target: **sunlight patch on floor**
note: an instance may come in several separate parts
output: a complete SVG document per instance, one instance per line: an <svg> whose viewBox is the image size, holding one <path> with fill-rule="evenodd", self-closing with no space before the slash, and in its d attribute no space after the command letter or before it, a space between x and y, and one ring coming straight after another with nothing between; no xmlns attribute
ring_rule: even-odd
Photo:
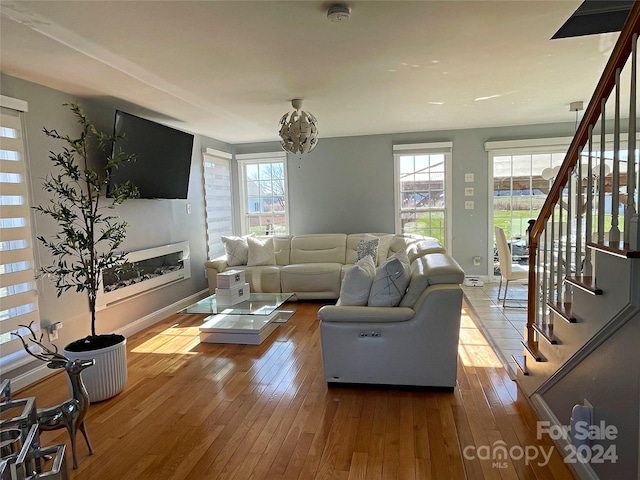
<svg viewBox="0 0 640 480"><path fill-rule="evenodd" d="M187 327L180 327L173 325L149 339L140 345L132 349L132 353L176 354L184 354L194 355L198 352L193 349L199 344L199 330L197 326Z"/></svg>
<svg viewBox="0 0 640 480"><path fill-rule="evenodd" d="M468 313L463 308L461 319L461 324L458 353L463 365L473 367L502 367L502 364L482 333L475 325Z"/></svg>

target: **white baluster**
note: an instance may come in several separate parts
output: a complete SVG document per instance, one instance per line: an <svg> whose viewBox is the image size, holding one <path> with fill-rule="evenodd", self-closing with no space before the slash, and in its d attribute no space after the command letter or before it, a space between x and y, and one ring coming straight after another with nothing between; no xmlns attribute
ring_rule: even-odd
<svg viewBox="0 0 640 480"><path fill-rule="evenodd" d="M618 224L619 220L619 215L620 175L620 154L620 73L621 69L617 68L615 78L615 104L614 127L614 150L612 178L611 217L611 227L609 233L609 240L610 244L616 243L620 241L620 232Z"/></svg>
<svg viewBox="0 0 640 480"><path fill-rule="evenodd" d="M624 231L625 241L631 249L636 250L640 249L639 240L640 235L639 228L637 207L635 199L637 187L640 180L636 180L636 127L637 75L637 46L638 34L634 34L632 42L631 60L632 58L631 70L629 120L628 152L627 181L627 199L625 213L625 226Z"/></svg>

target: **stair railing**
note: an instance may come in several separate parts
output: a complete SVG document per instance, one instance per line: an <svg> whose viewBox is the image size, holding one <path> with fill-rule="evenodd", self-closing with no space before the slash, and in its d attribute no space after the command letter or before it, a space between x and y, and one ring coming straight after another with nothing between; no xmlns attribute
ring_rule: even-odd
<svg viewBox="0 0 640 480"><path fill-rule="evenodd" d="M594 281L595 269L591 251L587 246L595 242L603 248L622 255L625 250L639 250L640 226L637 209L638 153L636 126L636 81L637 41L640 30L640 2L635 2L583 116L538 217L528 230L529 264L526 345L537 350L537 326L552 324L548 309L564 311L571 304L571 290L564 281L565 277L572 276L587 284ZM622 82L621 75L629 57L631 61L631 67L624 72L629 82ZM610 99L613 98L613 118L606 118ZM622 96L628 101L628 109L621 112ZM621 222L618 215L620 203L624 209L624 216ZM627 116L626 132L622 129L623 114ZM613 149L613 159L606 158ZM621 164L627 168L621 172ZM610 220L606 213L610 209Z"/></svg>

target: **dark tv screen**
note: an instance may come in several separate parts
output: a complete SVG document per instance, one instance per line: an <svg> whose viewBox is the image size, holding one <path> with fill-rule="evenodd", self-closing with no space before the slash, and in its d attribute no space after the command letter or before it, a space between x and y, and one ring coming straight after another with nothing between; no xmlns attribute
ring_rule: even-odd
<svg viewBox="0 0 640 480"><path fill-rule="evenodd" d="M187 199L193 143L193 135L172 128L122 111L116 110L113 134L117 137L113 145L113 153L121 150L126 154L135 154L135 160L122 164L111 172L110 187L121 184L129 180L133 182L139 190L140 198L155 199Z"/></svg>

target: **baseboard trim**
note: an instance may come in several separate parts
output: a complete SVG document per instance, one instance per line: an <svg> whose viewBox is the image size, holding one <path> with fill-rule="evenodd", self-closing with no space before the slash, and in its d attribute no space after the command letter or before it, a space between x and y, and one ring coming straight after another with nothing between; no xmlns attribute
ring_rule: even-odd
<svg viewBox="0 0 640 480"><path fill-rule="evenodd" d="M154 312L119 329L115 333L128 337L145 329L155 324L169 316L209 295L209 290L205 289Z"/></svg>
<svg viewBox="0 0 640 480"><path fill-rule="evenodd" d="M549 422L551 426L555 426L559 428L567 427L561 424L559 420L540 394L536 393L530 397L530 401L540 420L545 420ZM589 463L576 462L572 463L567 463L567 466L577 474L579 479L586 480L600 480L600 478L593 469ZM570 443L568 439L560 438L556 440L552 440L556 446L559 454L564 459Z"/></svg>
<svg viewBox="0 0 640 480"><path fill-rule="evenodd" d="M11 383L10 384L13 397L15 392L49 376L60 372L60 370L53 370L48 368L44 365L39 365L22 374L10 379Z"/></svg>
<svg viewBox="0 0 640 480"><path fill-rule="evenodd" d="M128 337L149 327L188 306L209 295L209 290L205 289L143 317L114 332ZM30 370L11 379L11 390L14 392L26 387L51 375L60 372L57 370L52 370L43 365L40 365Z"/></svg>

